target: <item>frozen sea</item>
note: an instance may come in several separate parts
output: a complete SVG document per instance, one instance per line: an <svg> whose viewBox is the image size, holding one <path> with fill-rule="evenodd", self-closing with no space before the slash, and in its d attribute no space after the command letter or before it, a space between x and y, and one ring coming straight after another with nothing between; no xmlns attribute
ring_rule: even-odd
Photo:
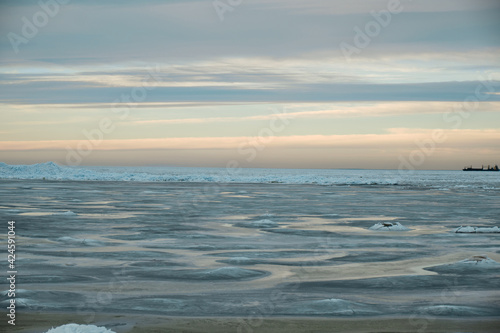
<svg viewBox="0 0 500 333"><path fill-rule="evenodd" d="M119 168L115 167L69 168L50 163L28 166L11 166L1 163L0 168L0 219L7 229L7 221L16 220L17 305L20 311L74 311L87 316L90 323L95 313L137 313L177 316L236 316L250 318L281 316L365 317L369 316L418 317L500 317L500 233L494 231L500 224L500 172L420 171L401 173L396 170L310 170L250 169L232 170L200 168ZM457 228L468 226L492 232L454 232ZM400 225L406 228L370 228L378 224ZM1 299L3 307L9 302L5 291ZM0 247L6 248L4 237Z"/></svg>

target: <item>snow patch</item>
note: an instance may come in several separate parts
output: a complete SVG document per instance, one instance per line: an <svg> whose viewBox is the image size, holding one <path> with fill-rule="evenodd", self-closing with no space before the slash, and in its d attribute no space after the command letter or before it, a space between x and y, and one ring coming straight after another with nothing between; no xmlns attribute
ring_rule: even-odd
<svg viewBox="0 0 500 333"><path fill-rule="evenodd" d="M100 327L93 325L88 325L70 324L66 324L49 330L45 333L116 333L116 332L109 330L104 327Z"/></svg>
<svg viewBox="0 0 500 333"><path fill-rule="evenodd" d="M398 222L380 222L376 224L369 228L369 230L386 231L406 231L411 230Z"/></svg>

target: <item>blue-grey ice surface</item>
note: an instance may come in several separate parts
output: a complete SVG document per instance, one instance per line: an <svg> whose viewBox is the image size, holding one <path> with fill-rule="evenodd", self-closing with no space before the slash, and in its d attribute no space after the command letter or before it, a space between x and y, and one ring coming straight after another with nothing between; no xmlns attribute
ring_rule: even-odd
<svg viewBox="0 0 500 333"><path fill-rule="evenodd" d="M435 171L416 171L408 173L386 170L285 170L243 169L235 176L222 169L181 168L69 168L47 163L33 166L10 166L0 163L0 221L16 220L17 242L17 305L25 311L74 311L85 314L107 311L111 313L147 313L181 316L425 316L470 317L500 315L500 233L455 233L460 226L489 229L500 225L500 174ZM405 227L379 231L384 225ZM4 307L8 299L4 291L0 300Z"/></svg>

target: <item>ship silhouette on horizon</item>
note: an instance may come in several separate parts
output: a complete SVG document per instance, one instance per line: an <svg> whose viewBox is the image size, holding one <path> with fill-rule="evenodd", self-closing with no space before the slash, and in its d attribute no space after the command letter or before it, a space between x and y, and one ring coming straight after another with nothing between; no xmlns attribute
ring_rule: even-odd
<svg viewBox="0 0 500 333"><path fill-rule="evenodd" d="M499 169L498 165L493 166L495 167L490 167L490 165L488 165L485 169L483 165L481 168L473 168L472 166L468 167L464 167L463 170L464 171L499 171Z"/></svg>

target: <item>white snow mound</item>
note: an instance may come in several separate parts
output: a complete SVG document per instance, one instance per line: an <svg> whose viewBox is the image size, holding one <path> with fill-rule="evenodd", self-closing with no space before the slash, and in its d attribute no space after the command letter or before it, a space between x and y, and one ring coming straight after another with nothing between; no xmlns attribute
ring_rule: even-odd
<svg viewBox="0 0 500 333"><path fill-rule="evenodd" d="M406 231L411 230L398 222L380 222L376 224L369 228L369 230L386 231Z"/></svg>
<svg viewBox="0 0 500 333"><path fill-rule="evenodd" d="M47 333L116 333L116 332L109 330L104 327L98 327L94 325L87 325L71 324L68 324L53 328L46 332Z"/></svg>
<svg viewBox="0 0 500 333"><path fill-rule="evenodd" d="M267 219L264 219L260 220L251 222L251 225L255 227L264 228L270 228L278 226L279 225L275 222L271 220Z"/></svg>
<svg viewBox="0 0 500 333"><path fill-rule="evenodd" d="M468 226L464 227L462 226L454 230L455 233L500 233L500 228L496 226L494 227L476 227Z"/></svg>

